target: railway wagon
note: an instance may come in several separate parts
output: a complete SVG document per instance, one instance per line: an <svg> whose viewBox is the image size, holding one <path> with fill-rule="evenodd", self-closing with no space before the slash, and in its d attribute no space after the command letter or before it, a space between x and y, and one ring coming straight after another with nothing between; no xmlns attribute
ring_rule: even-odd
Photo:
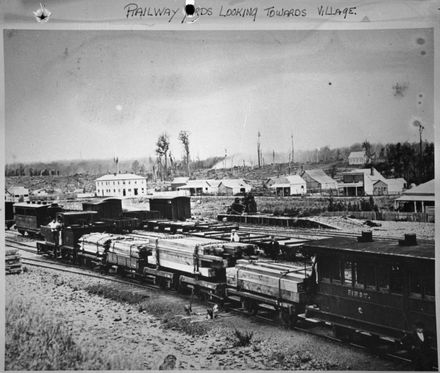
<svg viewBox="0 0 440 373"><path fill-rule="evenodd" d="M121 199L113 198L107 198L103 200L95 202L83 202L83 211L93 211L97 212L96 221L102 221L108 224L112 227L112 231L115 232L132 231L133 229L137 229L141 227L143 223L140 218L124 215L122 208L122 203Z"/></svg>
<svg viewBox="0 0 440 373"><path fill-rule="evenodd" d="M121 217L123 212L122 209L122 200L115 198L107 198L101 201L89 202L83 202L82 206L84 211L96 211L98 219L117 219Z"/></svg>
<svg viewBox="0 0 440 373"><path fill-rule="evenodd" d="M56 213L63 210L63 208L57 204L39 204L27 202L28 203L18 203L14 204L14 213L16 228L23 236L26 232L30 235L36 235L40 234L40 227L47 224L56 217Z"/></svg>
<svg viewBox="0 0 440 373"><path fill-rule="evenodd" d="M186 196L153 196L155 197L150 197L149 202L151 211L158 211L161 218L165 219L174 220L179 220L183 221L187 219L191 218L191 212L190 197Z"/></svg>
<svg viewBox="0 0 440 373"><path fill-rule="evenodd" d="M288 327L294 326L297 320L298 314L303 313L308 300L308 293L311 271L310 266L304 265L295 265L291 263L281 263L273 261L263 260L242 260L237 261L236 267L226 268L226 279L227 283L226 292L226 298L234 303L241 303L241 307L249 313L254 315L261 311L273 313L276 312L281 322Z"/></svg>
<svg viewBox="0 0 440 373"><path fill-rule="evenodd" d="M363 337L370 340L373 347L385 341L391 342L391 346L396 347L405 336L413 332L416 324L422 323L429 338L436 342L435 277L434 242L418 242L413 235L405 235L405 240L373 240L372 235L365 232L360 238L332 238L309 242L304 245L304 250L315 257L316 282L312 304L306 306L305 319L324 321L331 324L336 335L341 338L351 340Z"/></svg>
<svg viewBox="0 0 440 373"><path fill-rule="evenodd" d="M14 202L10 201L5 201L5 223L6 229L10 229L14 224L15 223L14 216L14 210L13 208Z"/></svg>
<svg viewBox="0 0 440 373"><path fill-rule="evenodd" d="M255 257L256 245L231 242L226 243L222 241L189 236L137 231L136 233L127 236L146 242L146 246L151 249L151 254L147 258L147 262L143 269L142 276L165 288L190 289L202 297L223 301L226 282L226 269L235 265L238 259Z"/></svg>

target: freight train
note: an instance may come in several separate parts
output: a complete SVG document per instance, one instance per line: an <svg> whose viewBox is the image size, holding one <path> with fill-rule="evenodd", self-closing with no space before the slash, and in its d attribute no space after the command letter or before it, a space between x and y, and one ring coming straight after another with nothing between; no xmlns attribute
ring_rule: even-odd
<svg viewBox="0 0 440 373"><path fill-rule="evenodd" d="M336 337L356 342L361 339L376 347L384 345L391 350L402 349L401 341L413 332L415 325L423 324L426 336L432 343L433 356L436 356L435 279L435 247L433 242L421 241L410 235L399 241L373 239L370 231L357 238L330 238L305 242L300 249L305 258L312 258L300 265L257 259L258 248L253 244L227 242L199 237L136 230L134 225L127 229L109 230L109 223L96 206L86 206L83 211L59 211L55 214L64 225L58 233L46 225L39 228L45 240L37 242L38 253L58 257L83 265L90 265L106 271L116 272L152 282L165 288L188 289L215 302L237 304L251 314L273 311L288 327L298 323L331 325ZM137 218L147 228L149 219ZM177 230L170 225L170 232Z"/></svg>
<svg viewBox="0 0 440 373"><path fill-rule="evenodd" d="M273 311L285 325L292 326L298 323L318 323L331 325L337 338L355 341L361 339L373 346L383 345L388 349L402 349L401 341L414 330L414 325L422 323L427 337L432 341L433 357L436 349L435 288L435 267L434 244L429 242L419 242L412 236L408 235L398 242L387 240L373 240L369 232L358 238L328 238L305 243L302 248L305 256L313 259L301 264L284 263L257 258L258 249L255 245L237 242L228 242L200 237L134 230L131 234L120 235L101 232L87 232L87 225L81 226L64 226L60 238L55 238L50 230L42 227L46 239L37 243L38 253L53 255L84 265L91 265L106 271L116 272L154 283L164 288L187 289L216 303L238 304L250 314Z"/></svg>

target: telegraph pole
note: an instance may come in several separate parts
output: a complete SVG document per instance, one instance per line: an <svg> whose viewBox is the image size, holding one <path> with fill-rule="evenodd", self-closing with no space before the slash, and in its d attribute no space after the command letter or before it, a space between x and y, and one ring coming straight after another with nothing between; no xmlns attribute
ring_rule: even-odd
<svg viewBox="0 0 440 373"><path fill-rule="evenodd" d="M422 133L424 129L424 127L419 120L416 120L413 122L414 126L418 127L419 133L420 142L419 143L419 156L420 158L419 163L420 161L419 170L419 182L420 184L422 179L423 159L423 152Z"/></svg>
<svg viewBox="0 0 440 373"><path fill-rule="evenodd" d="M258 130L258 134L257 149L258 165L259 169L261 166L261 146L260 139L261 135L259 131Z"/></svg>

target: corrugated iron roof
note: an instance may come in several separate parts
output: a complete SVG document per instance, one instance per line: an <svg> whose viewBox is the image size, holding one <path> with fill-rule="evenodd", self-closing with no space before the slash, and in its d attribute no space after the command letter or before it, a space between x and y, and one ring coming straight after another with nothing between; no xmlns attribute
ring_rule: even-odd
<svg viewBox="0 0 440 373"><path fill-rule="evenodd" d="M409 195L433 195L434 197L435 189L435 179L434 179L419 185L408 190L403 193L404 196Z"/></svg>
<svg viewBox="0 0 440 373"><path fill-rule="evenodd" d="M313 169L309 170L306 170L305 173L320 184L335 184L335 188L337 186L337 182L329 176L321 169Z"/></svg>

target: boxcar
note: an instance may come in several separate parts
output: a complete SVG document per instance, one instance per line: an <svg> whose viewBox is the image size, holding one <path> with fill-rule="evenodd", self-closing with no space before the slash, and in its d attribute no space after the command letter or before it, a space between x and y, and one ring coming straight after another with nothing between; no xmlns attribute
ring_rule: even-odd
<svg viewBox="0 0 440 373"><path fill-rule="evenodd" d="M5 201L5 225L8 230L15 222L14 219L14 213L13 208L14 202L10 201Z"/></svg>
<svg viewBox="0 0 440 373"><path fill-rule="evenodd" d="M95 202L83 202L83 211L96 211L98 214L96 219L119 219L122 215L122 200L115 198L108 198L103 200Z"/></svg>
<svg viewBox="0 0 440 373"><path fill-rule="evenodd" d="M332 324L336 332L350 339L357 332L376 338L385 337L396 342L413 331L415 323L423 323L426 332L436 342L435 279L435 259L433 242L417 242L413 237L397 242L389 240L373 240L365 237L359 241L354 238L333 238L308 242L303 248L311 255L315 255L316 273L316 285L313 305L307 307L306 318L321 320Z"/></svg>
<svg viewBox="0 0 440 373"><path fill-rule="evenodd" d="M192 217L191 216L190 197L184 196L173 196L171 197L167 196L161 197L151 197L149 201L150 205L150 210L155 211L159 211L161 218L165 219L176 220L185 220Z"/></svg>
<svg viewBox="0 0 440 373"><path fill-rule="evenodd" d="M63 211L62 207L56 204L37 204L28 202L26 203L16 203L14 206L14 216L17 230L22 234L28 233L29 234L40 234L40 226L46 225L53 219L55 218L57 212Z"/></svg>

